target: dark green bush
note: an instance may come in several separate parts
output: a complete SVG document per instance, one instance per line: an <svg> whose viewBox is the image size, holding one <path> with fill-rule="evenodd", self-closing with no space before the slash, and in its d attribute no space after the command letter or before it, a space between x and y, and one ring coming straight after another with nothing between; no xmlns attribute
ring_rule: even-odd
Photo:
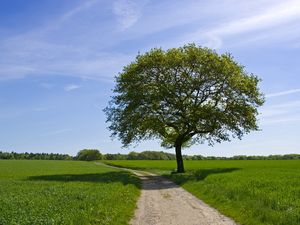
<svg viewBox="0 0 300 225"><path fill-rule="evenodd" d="M100 160L104 158L103 157L99 150L95 149L82 149L84 150L80 150L77 154L76 158L77 160L86 161Z"/></svg>

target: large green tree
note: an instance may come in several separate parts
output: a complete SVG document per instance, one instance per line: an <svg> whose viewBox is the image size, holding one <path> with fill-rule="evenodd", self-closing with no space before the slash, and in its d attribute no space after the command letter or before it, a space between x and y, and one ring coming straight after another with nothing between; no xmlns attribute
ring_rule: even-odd
<svg viewBox="0 0 300 225"><path fill-rule="evenodd" d="M230 54L219 54L210 49L191 44L178 48L173 48L166 51L155 48L144 54L139 54L133 62L123 68L123 70L116 78L115 94L106 109L107 119L110 124L109 128L113 136L117 136L126 147L133 142L140 141L146 139L158 138L162 140L162 145L166 147L175 147L177 162L177 172L184 172L184 168L182 156L182 147L197 143L202 143L206 141L210 146L216 142L229 141L232 136L240 138L246 133L258 129L256 117L258 113L256 108L263 104L264 98L258 89L259 77L246 72L243 66L236 62Z"/></svg>

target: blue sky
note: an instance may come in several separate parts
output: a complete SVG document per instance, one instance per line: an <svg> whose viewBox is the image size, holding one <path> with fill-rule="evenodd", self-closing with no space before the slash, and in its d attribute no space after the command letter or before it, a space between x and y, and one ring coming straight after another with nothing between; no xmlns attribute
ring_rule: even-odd
<svg viewBox="0 0 300 225"><path fill-rule="evenodd" d="M126 149L121 148L120 141L110 139L110 132L106 129L105 116L102 110L107 105L114 86L114 77L125 65L133 60L138 52L144 52L154 47L170 48L193 42L200 45L216 49L220 53L229 52L251 72L262 78L261 89L266 95L266 104L260 109L259 122L261 131L252 133L239 140L235 140L210 147L206 145L196 145L183 151L187 154L227 156L242 154L257 155L300 153L300 27L300 0L263 0L249 1L227 0L222 1L212 0L207 1L177 0L170 1L130 0L103 1L97 0L0 0L0 150L23 152L56 152L72 154L83 148L96 148L105 153L151 150L163 150L157 140L143 142Z"/></svg>

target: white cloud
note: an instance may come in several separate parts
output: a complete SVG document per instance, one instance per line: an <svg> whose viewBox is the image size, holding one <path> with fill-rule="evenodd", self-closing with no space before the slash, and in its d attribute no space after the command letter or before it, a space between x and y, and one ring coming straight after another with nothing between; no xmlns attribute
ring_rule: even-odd
<svg viewBox="0 0 300 225"><path fill-rule="evenodd" d="M233 34L247 32L257 30L264 29L286 23L296 19L299 19L300 15L300 2L297 0L291 1L285 1L277 5L269 7L263 12L249 17L239 19L239 20L231 22L211 31L213 33L224 35L228 34L232 35Z"/></svg>
<svg viewBox="0 0 300 225"><path fill-rule="evenodd" d="M202 28L195 32L189 34L182 38L188 42L195 41L199 41L205 45L211 45L208 47L218 48L221 47L222 40L227 37L237 35L253 33L255 32L255 37L259 34L256 32L269 32L269 29L273 28L277 28L291 22L296 21L300 19L300 2L297 0L292 0L276 3L268 3L263 11L257 9L261 9L264 6L256 7L256 13L255 11L251 14L247 16L236 14L240 16L238 18L234 17L226 22L217 23L217 25L207 29ZM281 33L281 29L277 29L277 32ZM244 7L248 6L245 3ZM236 8L237 12L240 9ZM289 34L284 34L287 36ZM250 37L248 36L246 39Z"/></svg>
<svg viewBox="0 0 300 225"><path fill-rule="evenodd" d="M278 1L262 0L247 3L235 0L218 1L214 0L207 2L202 1L172 2L150 2L144 7L148 1L118 0L113 3L113 12L120 25L121 30L126 30L126 35L121 35L117 32L113 32L111 27L115 25L114 21L106 21L101 15L108 11L107 5L103 4L98 0L91 1L84 1L79 5L60 15L49 24L7 39L0 42L0 79L22 78L29 75L57 75L72 76L90 79L97 79L112 81L113 76L122 70L122 67L131 61L137 52L147 50L151 47L172 47L184 44L188 42L196 42L212 48L219 48L226 43L226 37L249 32L255 33L255 37L259 36L258 31L270 34L266 29L283 25L300 18L300 4L295 1L287 1L283 4ZM166 32L151 40L146 40L146 44L140 39L131 49L131 53L121 53L113 47L122 45L121 49L126 48L121 42L136 39L158 32ZM181 32L177 35L168 36L168 31L172 27ZM252 37L240 38L238 40L245 40ZM159 40L163 36L166 40ZM127 29L133 26L136 29ZM90 23L91 17L95 19ZM185 26L190 28L185 30Z"/></svg>
<svg viewBox="0 0 300 225"><path fill-rule="evenodd" d="M32 74L36 72L36 69L34 68L30 65L25 65L7 64L2 64L0 61L0 81L3 80L12 79L16 79L24 77L24 74Z"/></svg>
<svg viewBox="0 0 300 225"><path fill-rule="evenodd" d="M269 105L264 107L261 111L262 116L265 117L271 117L275 115L290 113L293 113L296 109L300 109L300 101L290 101L290 102L279 104Z"/></svg>
<svg viewBox="0 0 300 225"><path fill-rule="evenodd" d="M266 94L266 98L276 97L288 95L296 93L299 93L300 91L300 89L292 89L290 90L279 92L274 93Z"/></svg>
<svg viewBox="0 0 300 225"><path fill-rule="evenodd" d="M64 14L61 18L63 18L60 20L66 20L83 11L84 10L86 10L90 8L94 5L100 1L98 0L89 0L87 1L85 0L83 3L72 9Z"/></svg>
<svg viewBox="0 0 300 225"><path fill-rule="evenodd" d="M50 83L44 82L40 83L40 85L41 87L49 90L53 88L55 85Z"/></svg>
<svg viewBox="0 0 300 225"><path fill-rule="evenodd" d="M100 10L99 0L94 0L90 1L85 1L81 4L59 16L52 18L51 23L46 24L42 27L34 28L23 33L8 37L0 41L0 50L2 54L0 56L0 80L17 79L32 75L44 76L42 75L56 75L71 76L89 79L111 81L113 78L129 61L130 56L127 54L120 54L115 52L103 51L102 48L107 48L108 41L103 43L97 30L106 29L101 26L96 27L103 24L98 20L88 23L90 18L89 12L95 13L94 9ZM112 34L109 32L104 36L102 31L101 35L109 39ZM69 37L70 33L74 36ZM78 23L79 18L81 23ZM105 20L103 23L106 26ZM69 38L65 39L66 35Z"/></svg>
<svg viewBox="0 0 300 225"><path fill-rule="evenodd" d="M276 118L268 119L264 121L262 121L262 125L266 125L283 124L292 124L296 122L299 122L300 121L300 117L283 117L281 118Z"/></svg>
<svg viewBox="0 0 300 225"><path fill-rule="evenodd" d="M66 85L64 88L64 90L70 92L68 91L72 91L80 88L81 86L73 84L68 84L70 85Z"/></svg>
<svg viewBox="0 0 300 225"><path fill-rule="evenodd" d="M72 131L72 129L68 128L64 129L63 129L52 131L50 131L40 136L50 136L57 135L65 133Z"/></svg>
<svg viewBox="0 0 300 225"><path fill-rule="evenodd" d="M15 79L22 78L29 75L58 75L71 76L92 79L97 79L112 80L113 76L117 74L122 68L125 65L129 62L132 57L129 55L114 53L107 53L95 48L89 48L85 46L76 46L60 44L62 45L46 42L41 40L37 40L33 37L22 36L20 37L12 38L4 42L0 43L0 49L3 54L0 57L0 80L9 79ZM51 88L47 85L41 85L46 88Z"/></svg>
<svg viewBox="0 0 300 225"><path fill-rule="evenodd" d="M259 118L262 125L269 125L273 124L284 123L299 122L300 120L299 114L300 110L300 101L292 101L285 103L266 106L261 109Z"/></svg>
<svg viewBox="0 0 300 225"><path fill-rule="evenodd" d="M103 107L100 106L96 104L94 104L94 107L98 110L103 111Z"/></svg>
<svg viewBox="0 0 300 225"><path fill-rule="evenodd" d="M7 107L0 110L0 120L4 120L15 119L19 117L31 115L32 113L36 113L45 112L51 109L50 107L34 106L36 107L19 108L11 107Z"/></svg>
<svg viewBox="0 0 300 225"><path fill-rule="evenodd" d="M118 0L114 2L113 7L113 12L117 17L117 19L120 25L121 30L125 30L129 28L135 24L138 20L141 15L141 11L139 5L135 2L131 0Z"/></svg>
<svg viewBox="0 0 300 225"><path fill-rule="evenodd" d="M59 28L73 17L82 12L89 9L97 3L100 1L98 0L85 0L84 2L66 12L62 15L55 21L41 29L36 32L39 33L48 32Z"/></svg>
<svg viewBox="0 0 300 225"><path fill-rule="evenodd" d="M49 107L37 107L32 110L36 112L42 112L50 110L49 109Z"/></svg>

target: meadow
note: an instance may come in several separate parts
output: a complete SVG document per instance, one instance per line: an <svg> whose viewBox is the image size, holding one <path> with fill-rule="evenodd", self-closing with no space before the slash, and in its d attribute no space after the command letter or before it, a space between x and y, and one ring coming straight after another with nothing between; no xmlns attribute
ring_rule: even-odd
<svg viewBox="0 0 300 225"><path fill-rule="evenodd" d="M144 160L119 160L117 161L111 160L104 163L117 166L148 171L161 174L171 179L188 191L210 205L216 208L225 215L229 216L239 223L246 225L257 225L261 224L268 225L293 225L300 224L300 160L294 160L215 160L185 161L186 174L181 174L171 173L176 167L176 161Z"/></svg>
<svg viewBox="0 0 300 225"><path fill-rule="evenodd" d="M70 224L118 224L122 225L127 223L133 215L136 203L140 193L140 181L134 176L128 172L96 165L94 162L31 160L0 160L0 225L26 224L30 225Z"/></svg>

